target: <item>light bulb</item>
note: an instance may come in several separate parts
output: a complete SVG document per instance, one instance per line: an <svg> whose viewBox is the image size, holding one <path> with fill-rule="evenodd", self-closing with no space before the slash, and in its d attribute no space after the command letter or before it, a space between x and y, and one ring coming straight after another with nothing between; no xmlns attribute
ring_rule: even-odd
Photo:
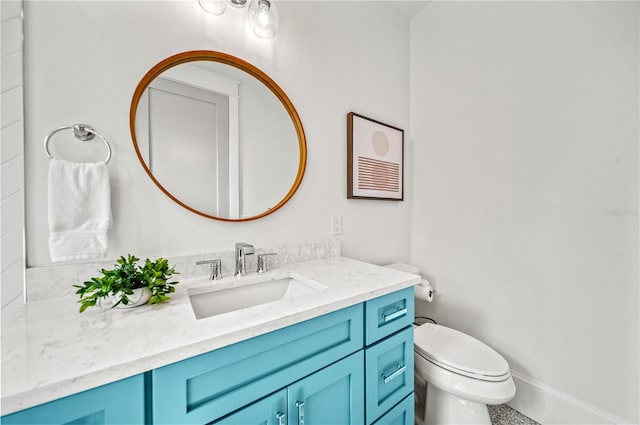
<svg viewBox="0 0 640 425"><path fill-rule="evenodd" d="M274 38L277 32L279 25L279 17L277 9L273 1L271 0L253 0L249 6L248 15L248 19L250 27L258 37L266 39Z"/></svg>
<svg viewBox="0 0 640 425"><path fill-rule="evenodd" d="M222 15L225 11L229 0L199 0L200 7L208 13L216 15Z"/></svg>

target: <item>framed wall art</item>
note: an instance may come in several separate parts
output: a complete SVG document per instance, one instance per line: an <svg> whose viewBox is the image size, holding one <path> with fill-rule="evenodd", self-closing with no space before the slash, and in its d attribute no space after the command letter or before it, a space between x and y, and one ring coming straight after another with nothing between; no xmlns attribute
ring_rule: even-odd
<svg viewBox="0 0 640 425"><path fill-rule="evenodd" d="M403 165L404 131L397 128L350 111L347 116L347 199L364 199L403 200Z"/></svg>

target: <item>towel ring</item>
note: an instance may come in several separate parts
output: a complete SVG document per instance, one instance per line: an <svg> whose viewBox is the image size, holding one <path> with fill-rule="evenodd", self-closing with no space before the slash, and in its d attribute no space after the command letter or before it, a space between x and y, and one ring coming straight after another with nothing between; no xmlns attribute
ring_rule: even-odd
<svg viewBox="0 0 640 425"><path fill-rule="evenodd" d="M97 135L104 143L107 149L107 155L105 160L105 164L109 163L111 156L111 149L109 144L105 137L100 134L87 124L75 124L72 126L63 126L52 131L44 140L44 148L46 156L50 159L53 159L48 147L49 141L54 134L60 131L68 129L72 129L75 137L82 141L87 141L91 140Z"/></svg>

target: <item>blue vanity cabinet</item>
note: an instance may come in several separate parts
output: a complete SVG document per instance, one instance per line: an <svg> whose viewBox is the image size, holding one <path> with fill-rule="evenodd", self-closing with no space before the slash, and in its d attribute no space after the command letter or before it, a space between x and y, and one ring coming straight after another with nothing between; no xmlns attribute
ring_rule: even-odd
<svg viewBox="0 0 640 425"><path fill-rule="evenodd" d="M412 287L365 302L365 327L366 331L365 366L366 424L370 425L381 421L392 408L408 397L412 398L414 383L413 323L414 313L414 296Z"/></svg>
<svg viewBox="0 0 640 425"><path fill-rule="evenodd" d="M217 421L211 425L335 425L364 424L364 362L362 349L350 356L320 370L300 380Z"/></svg>
<svg viewBox="0 0 640 425"><path fill-rule="evenodd" d="M145 417L144 378L141 374L53 401L1 417L1 424L64 424L68 425L93 424L145 424Z"/></svg>

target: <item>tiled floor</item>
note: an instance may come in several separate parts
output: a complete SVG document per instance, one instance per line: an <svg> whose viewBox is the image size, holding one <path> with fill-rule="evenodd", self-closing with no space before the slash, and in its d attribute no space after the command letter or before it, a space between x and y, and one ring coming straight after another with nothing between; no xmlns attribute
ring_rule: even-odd
<svg viewBox="0 0 640 425"><path fill-rule="evenodd" d="M491 420L493 425L539 425L537 422L506 405L496 405L494 406L488 406Z"/></svg>

